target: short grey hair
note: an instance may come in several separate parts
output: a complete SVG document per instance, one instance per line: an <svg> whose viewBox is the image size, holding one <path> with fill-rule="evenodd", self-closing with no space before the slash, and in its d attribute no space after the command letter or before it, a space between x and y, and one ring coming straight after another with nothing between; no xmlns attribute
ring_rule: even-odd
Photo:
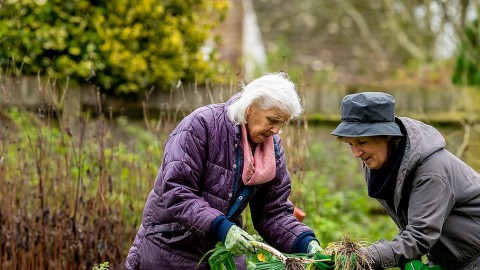
<svg viewBox="0 0 480 270"><path fill-rule="evenodd" d="M283 113L290 115L290 119L298 118L303 111L299 96L296 91L295 85L290 79L286 73L280 72L265 75L254 80L246 85L242 82L241 87L240 97L232 103L228 108L228 116L235 124L246 124L246 119L245 114L248 107L252 104L256 104L262 109L278 108Z"/></svg>

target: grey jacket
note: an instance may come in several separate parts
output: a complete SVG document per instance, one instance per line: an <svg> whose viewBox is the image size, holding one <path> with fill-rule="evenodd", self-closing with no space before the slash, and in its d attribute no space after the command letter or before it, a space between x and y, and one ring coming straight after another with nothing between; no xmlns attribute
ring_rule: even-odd
<svg viewBox="0 0 480 270"><path fill-rule="evenodd" d="M399 232L391 242L381 240L368 247L367 251L374 261L373 265L375 269L387 268L397 266L411 259L419 258L427 253L431 261L441 266L445 270L460 270L480 269L480 175L469 166L445 149L446 142L440 133L434 128L419 121L403 117L399 117L396 121L405 128L407 139L404 155L398 173L394 196L394 209L388 206L385 201L379 200L398 227ZM366 166L364 171L368 173Z"/></svg>
<svg viewBox="0 0 480 270"><path fill-rule="evenodd" d="M144 209L142 223L127 257L126 269L180 269L184 270L197 269L210 269L205 262L199 264L200 258L219 241L211 230L212 221L220 215L225 215L234 198L234 184L241 173L237 170L243 167L241 151L239 129L227 116L227 108L230 102L210 105L199 108L183 119L169 137L165 147L163 161ZM314 235L310 229L293 216L293 206L289 199L291 183L280 138L275 134L276 164L276 174L274 179L264 184L256 186L248 199L253 224L258 233L271 245L284 252L300 252L294 248L307 235ZM247 200L242 200L242 205L230 220L238 225L242 224L241 212L247 207ZM239 269L246 268L244 257L243 262L238 264Z"/></svg>

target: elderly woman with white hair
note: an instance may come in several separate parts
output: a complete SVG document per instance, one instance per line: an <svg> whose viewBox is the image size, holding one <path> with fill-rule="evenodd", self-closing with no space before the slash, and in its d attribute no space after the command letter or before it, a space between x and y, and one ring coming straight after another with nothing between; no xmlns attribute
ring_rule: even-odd
<svg viewBox="0 0 480 270"><path fill-rule="evenodd" d="M200 261L201 257L220 241L224 243L227 250L234 254L237 269L246 269L245 254L256 250L248 241L254 238L241 228L242 222L241 214L249 204L254 228L265 241L282 252L295 253L317 252L322 249L312 230L293 216L293 206L289 199L291 183L279 134L284 124L302 114L302 107L293 82L283 72L262 76L243 86L243 90L225 103L209 105L199 108L183 119L171 134L166 144L162 163L144 209L142 223L127 257L126 269L209 269L208 263Z"/></svg>

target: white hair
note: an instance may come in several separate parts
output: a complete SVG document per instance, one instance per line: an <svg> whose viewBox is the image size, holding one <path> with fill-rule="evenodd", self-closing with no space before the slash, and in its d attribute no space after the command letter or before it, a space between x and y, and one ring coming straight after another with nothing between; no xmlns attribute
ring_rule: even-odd
<svg viewBox="0 0 480 270"><path fill-rule="evenodd" d="M236 124L246 124L246 109L252 104L256 104L262 109L278 108L282 112L290 116L290 120L296 118L302 113L303 109L294 84L288 77L286 73L280 72L265 75L254 80L246 85L242 82L241 87L240 97L231 104L228 108L228 117Z"/></svg>

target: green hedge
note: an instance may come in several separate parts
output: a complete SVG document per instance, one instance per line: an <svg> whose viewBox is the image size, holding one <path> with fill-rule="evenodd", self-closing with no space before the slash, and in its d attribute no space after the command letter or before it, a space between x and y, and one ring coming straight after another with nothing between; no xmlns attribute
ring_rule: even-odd
<svg viewBox="0 0 480 270"><path fill-rule="evenodd" d="M215 61L210 60L216 55L214 50L208 61L200 50L212 30L224 17L228 8L229 0L210 1L206 0L118 0L114 1L94 0L9 0L0 2L0 64L3 69L17 75L34 75L38 74L60 78L69 78L82 83L92 82L102 90L129 93L149 90L153 86L162 89L168 89L179 81L194 81L200 83L208 81L219 82L222 76L214 70Z"/></svg>

